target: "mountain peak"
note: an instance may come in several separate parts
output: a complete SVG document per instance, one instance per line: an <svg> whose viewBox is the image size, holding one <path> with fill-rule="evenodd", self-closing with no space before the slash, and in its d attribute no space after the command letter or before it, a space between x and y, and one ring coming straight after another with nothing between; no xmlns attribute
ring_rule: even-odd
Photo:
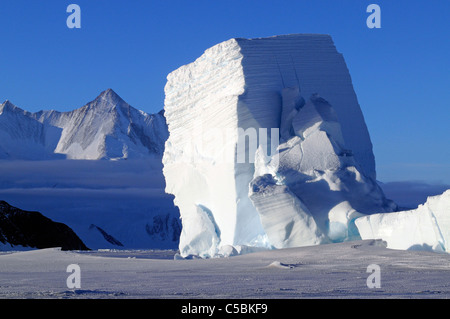
<svg viewBox="0 0 450 319"><path fill-rule="evenodd" d="M106 112L117 112L120 110L122 111L118 113L123 113L123 112L127 113L127 111L130 107L128 103L123 100L115 91L109 88L101 93L95 100L88 104L88 107L97 110L97 111L102 110Z"/></svg>
<svg viewBox="0 0 450 319"><path fill-rule="evenodd" d="M108 88L108 89L100 93L100 95L95 99L98 100L105 100L109 102L114 102L114 104L118 103L119 102L124 102L122 98L113 90L110 88Z"/></svg>
<svg viewBox="0 0 450 319"><path fill-rule="evenodd" d="M83 106L74 110L66 112L50 111L42 111L35 113L27 112L7 101L0 103L0 159L8 158L27 159L50 159L57 158L78 159L107 159L144 158L148 156L161 155L164 149L164 144L168 134L166 122L164 117L151 115L133 108L111 89L107 89L99 94L96 98ZM3 138L9 135L13 138Z"/></svg>
<svg viewBox="0 0 450 319"><path fill-rule="evenodd" d="M7 100L2 104L0 106L0 113L2 113L6 110L7 111L13 111L22 110L16 106L11 102L8 100Z"/></svg>
<svg viewBox="0 0 450 319"><path fill-rule="evenodd" d="M96 99L90 102L85 106L89 109L94 109L98 111L102 110L106 112L117 111L118 109L127 108L128 105L116 92L111 89L107 89L99 94Z"/></svg>
<svg viewBox="0 0 450 319"><path fill-rule="evenodd" d="M12 103L7 99L7 101L6 99L2 105L4 106L2 107L14 107L16 106Z"/></svg>

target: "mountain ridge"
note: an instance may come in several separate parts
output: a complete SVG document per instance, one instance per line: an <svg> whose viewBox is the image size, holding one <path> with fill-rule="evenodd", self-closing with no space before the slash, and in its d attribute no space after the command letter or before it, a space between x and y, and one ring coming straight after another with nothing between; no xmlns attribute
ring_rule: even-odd
<svg viewBox="0 0 450 319"><path fill-rule="evenodd" d="M44 110L33 113L21 109L8 100L0 105L0 159L20 159L31 160L54 159L81 159L94 160L105 159L112 160L116 159L143 158L150 156L162 156L165 141L168 136L167 124L162 112L150 114L135 108L128 104L113 90L109 88L101 92L95 99L81 107L68 112L61 112L54 110L44 111Z"/></svg>

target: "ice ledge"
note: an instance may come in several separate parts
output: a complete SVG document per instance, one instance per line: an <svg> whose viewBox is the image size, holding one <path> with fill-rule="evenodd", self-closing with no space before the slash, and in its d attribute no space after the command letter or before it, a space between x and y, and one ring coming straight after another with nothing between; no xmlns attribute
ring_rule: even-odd
<svg viewBox="0 0 450 319"><path fill-rule="evenodd" d="M450 253L450 189L440 195L428 197L427 202L413 210L390 213L375 214L358 218L355 222L362 239L381 239L387 242L387 248L406 250L429 250L437 252L445 252Z"/></svg>

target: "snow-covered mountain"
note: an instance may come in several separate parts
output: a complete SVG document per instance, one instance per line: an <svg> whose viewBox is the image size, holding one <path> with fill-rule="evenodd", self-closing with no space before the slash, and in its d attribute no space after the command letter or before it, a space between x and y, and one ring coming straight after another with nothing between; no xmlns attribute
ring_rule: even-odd
<svg viewBox="0 0 450 319"><path fill-rule="evenodd" d="M36 160L62 158L95 160L100 159L126 159L143 158L151 156L161 156L164 149L164 143L168 136L167 126L162 111L156 114L148 114L132 107L117 95L111 88L101 93L96 99L82 107L69 112L45 111L34 113L27 112L15 106L9 101L4 102L0 107L0 159L19 159Z"/></svg>
<svg viewBox="0 0 450 319"><path fill-rule="evenodd" d="M45 217L69 225L89 248L177 248L180 230L178 209L174 207L172 197L164 192L165 184L162 168L162 156L168 131L163 111L156 114L148 114L130 106L112 90L108 89L91 102L82 107L69 112L43 111L32 113L23 110L7 101L0 105L0 199L26 210L42 212Z"/></svg>
<svg viewBox="0 0 450 319"><path fill-rule="evenodd" d="M23 159L27 160L44 159L48 159L56 157L52 150L56 147L55 139L50 138L57 135L61 130L55 127L46 127L40 122L33 118L33 114L25 111L16 106L7 100L0 107L0 159Z"/></svg>

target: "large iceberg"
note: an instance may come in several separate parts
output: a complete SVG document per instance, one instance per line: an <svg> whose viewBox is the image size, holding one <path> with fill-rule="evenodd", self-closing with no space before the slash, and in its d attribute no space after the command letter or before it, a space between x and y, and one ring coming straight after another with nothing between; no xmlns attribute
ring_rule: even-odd
<svg viewBox="0 0 450 319"><path fill-rule="evenodd" d="M216 255L224 247L251 247L283 248L347 240L360 237L353 221L364 214L389 212L396 209L395 203L387 200L376 182L375 164L370 137L354 91L349 73L342 55L338 53L329 35L300 34L253 39L232 39L211 47L193 63L183 66L169 74L165 90L165 114L170 134L165 146L163 161L167 192L175 195L174 201L181 213L182 229L179 248L182 256L193 254L205 257Z"/></svg>

